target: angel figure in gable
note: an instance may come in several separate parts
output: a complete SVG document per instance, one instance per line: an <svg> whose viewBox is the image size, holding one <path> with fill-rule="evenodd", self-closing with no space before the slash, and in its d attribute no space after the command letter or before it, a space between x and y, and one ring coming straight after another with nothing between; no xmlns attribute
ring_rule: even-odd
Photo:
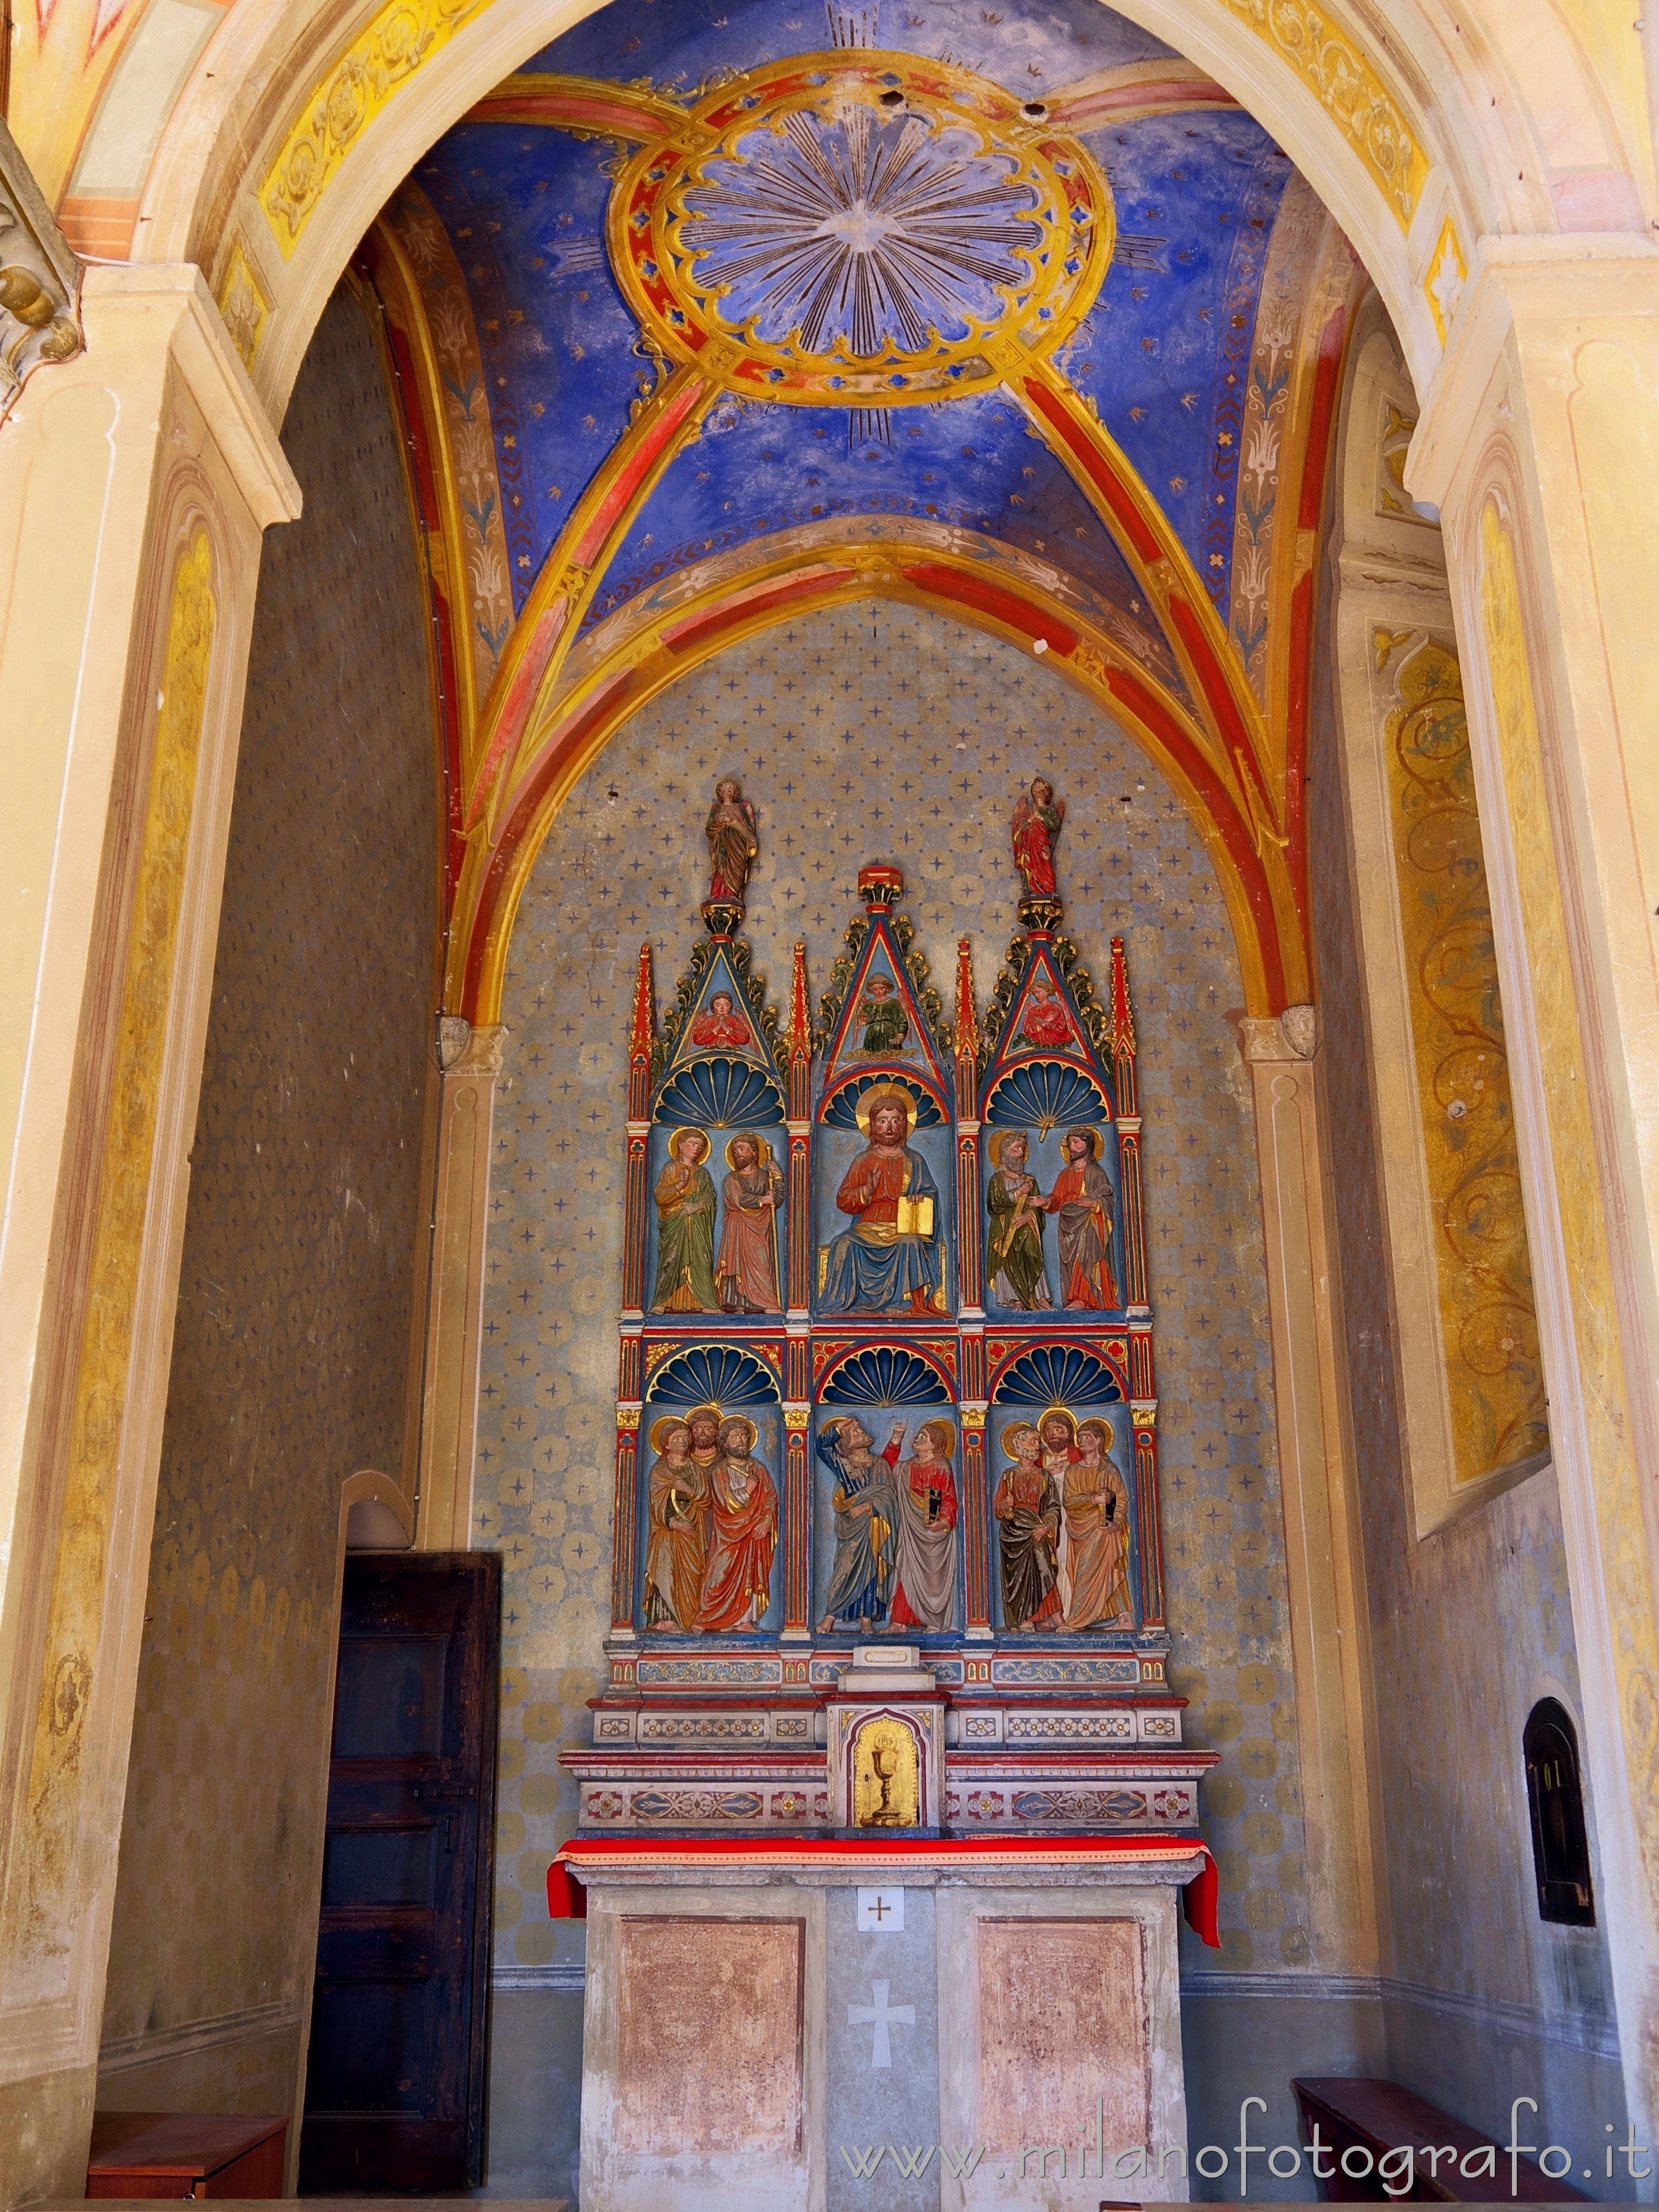
<svg viewBox="0 0 1659 2212"><path fill-rule="evenodd" d="M689 1042L698 1049L739 1048L753 1049L754 1034L747 1020L735 1011L732 994L723 990L714 993L705 1011L691 1024Z"/></svg>
<svg viewBox="0 0 1659 2212"><path fill-rule="evenodd" d="M864 1026L860 1057L884 1058L907 1050L910 1024L891 977L877 969L869 975L856 1012Z"/></svg>
<svg viewBox="0 0 1659 2212"><path fill-rule="evenodd" d="M1064 1049L1074 1048L1076 1040L1073 1022L1047 971L1039 968L1033 978L1020 1025L1020 1042L1039 1048Z"/></svg>
<svg viewBox="0 0 1659 2212"><path fill-rule="evenodd" d="M915 1101L908 1089L892 1085L872 1088L860 1103L860 1118L867 1130L868 1146L850 1164L836 1194L836 1205L854 1224L823 1249L820 1304L825 1312L886 1312L908 1308L920 1316L935 1310L944 1288L942 1248L935 1235L939 1210L939 1190L924 1157L908 1142L915 1118Z"/></svg>

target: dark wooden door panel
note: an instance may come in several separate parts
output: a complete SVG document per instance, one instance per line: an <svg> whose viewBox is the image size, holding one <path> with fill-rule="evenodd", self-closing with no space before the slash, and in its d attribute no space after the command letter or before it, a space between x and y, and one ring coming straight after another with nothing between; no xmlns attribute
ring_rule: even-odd
<svg viewBox="0 0 1659 2212"><path fill-rule="evenodd" d="M343 1604L321 1905L300 2176L302 2194L345 2190L435 2192L483 2182L489 1906L491 1899L500 1600L499 1559L492 1553L362 1556L348 1559Z"/></svg>

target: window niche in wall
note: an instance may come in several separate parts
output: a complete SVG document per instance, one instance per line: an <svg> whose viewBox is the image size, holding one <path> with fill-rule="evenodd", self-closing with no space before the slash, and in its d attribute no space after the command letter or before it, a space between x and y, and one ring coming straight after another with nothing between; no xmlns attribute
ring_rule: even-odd
<svg viewBox="0 0 1659 2212"><path fill-rule="evenodd" d="M1546 1698L1534 1705L1525 1726L1523 1743L1534 1869L1540 1918L1546 1922L1579 1926L1595 1926L1595 1916L1576 1731L1567 1712L1556 1698Z"/></svg>

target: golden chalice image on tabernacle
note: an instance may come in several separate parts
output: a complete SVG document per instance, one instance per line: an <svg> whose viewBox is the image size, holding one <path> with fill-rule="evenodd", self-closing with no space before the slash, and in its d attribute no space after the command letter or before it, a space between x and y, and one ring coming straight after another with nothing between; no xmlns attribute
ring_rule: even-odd
<svg viewBox="0 0 1659 2212"><path fill-rule="evenodd" d="M873 1771L880 1784L879 1802L868 1816L867 1826L903 1826L902 1815L890 1803L890 1785L898 1772L900 1762L896 1748L883 1743L873 1749L872 1761Z"/></svg>

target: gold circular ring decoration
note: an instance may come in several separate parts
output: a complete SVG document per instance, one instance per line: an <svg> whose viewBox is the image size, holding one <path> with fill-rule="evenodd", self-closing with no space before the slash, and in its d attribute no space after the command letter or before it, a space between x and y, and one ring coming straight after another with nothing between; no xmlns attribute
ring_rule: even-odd
<svg viewBox="0 0 1659 2212"><path fill-rule="evenodd" d="M883 409L982 392L1003 381L995 353L1010 343L1045 354L1069 336L1094 302L1113 255L1116 217L1105 174L1079 144L1051 131L1041 102L1024 103L976 74L907 54L872 51L793 58L756 70L702 99L680 131L636 154L616 182L607 235L615 274L645 331L670 356L745 397L799 405Z"/></svg>

